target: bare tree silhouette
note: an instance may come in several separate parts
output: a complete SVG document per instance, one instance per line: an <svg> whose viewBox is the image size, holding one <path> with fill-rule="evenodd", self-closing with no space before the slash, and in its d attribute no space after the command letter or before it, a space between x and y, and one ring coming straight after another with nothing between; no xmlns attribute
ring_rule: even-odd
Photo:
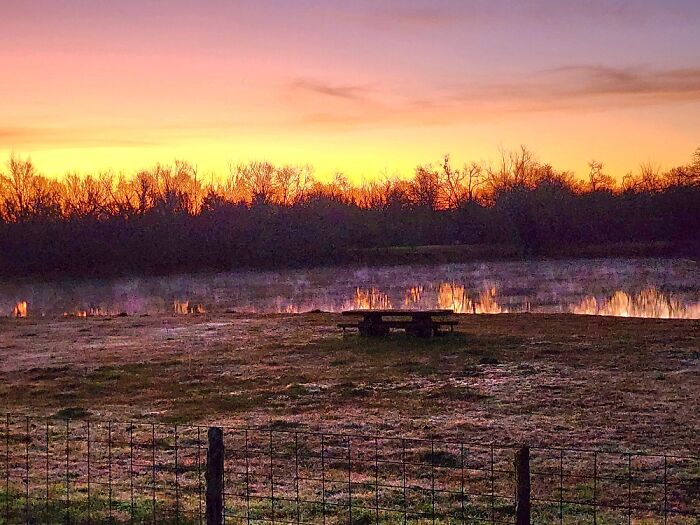
<svg viewBox="0 0 700 525"><path fill-rule="evenodd" d="M364 248L464 243L496 246L509 245L524 256L571 252L592 244L613 246L617 243L667 243L673 253L697 253L700 216L700 148L687 164L664 172L652 163L644 163L617 186L600 161L590 161L587 180L576 180L570 172L556 170L523 147L514 151L504 151L495 165L472 163L456 169L447 155L438 163L418 166L410 179L390 175L354 186L341 172L325 183L316 179L310 166L276 166L266 161L231 165L227 177L204 182L195 165L180 160L140 170L132 176L110 172L82 175L70 173L58 180L41 175L31 160L12 155L0 173L0 273L7 275L33 274L140 273L349 262Z"/></svg>

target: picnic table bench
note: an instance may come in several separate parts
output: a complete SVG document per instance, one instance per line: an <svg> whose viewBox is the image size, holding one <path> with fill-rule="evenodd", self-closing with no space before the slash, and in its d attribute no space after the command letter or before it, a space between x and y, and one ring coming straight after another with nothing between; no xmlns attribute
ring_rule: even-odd
<svg viewBox="0 0 700 525"><path fill-rule="evenodd" d="M355 317L361 317L359 321L338 323L338 327L343 329L343 333L347 329L358 329L360 334L366 336L383 336L388 334L391 329L404 329L407 333L422 337L429 337L439 335L446 332L441 331L441 327L448 327L451 333L459 321L444 319L454 314L453 310L442 309L426 310L409 310L389 309L385 310L363 309L342 311L342 316Z"/></svg>

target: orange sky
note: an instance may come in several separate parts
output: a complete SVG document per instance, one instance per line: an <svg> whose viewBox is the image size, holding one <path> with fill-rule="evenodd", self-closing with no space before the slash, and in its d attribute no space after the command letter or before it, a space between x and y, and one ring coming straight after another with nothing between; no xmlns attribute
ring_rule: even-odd
<svg viewBox="0 0 700 525"><path fill-rule="evenodd" d="M86 172L109 168L129 170L179 158L195 162L202 172L225 173L229 162L264 159L279 163L312 164L321 178L339 169L355 179L373 177L383 172L409 174L416 164L435 161L448 152L458 162L493 160L500 149L526 145L556 167L585 174L588 159L605 161L608 171L618 177L649 160L667 167L687 162L700 140L700 6L694 1L611 0L586 2L453 0L357 1L272 0L225 2L105 0L59 2L30 0L5 7L0 20L0 158L13 152L31 156L45 174L58 175L70 169Z"/></svg>

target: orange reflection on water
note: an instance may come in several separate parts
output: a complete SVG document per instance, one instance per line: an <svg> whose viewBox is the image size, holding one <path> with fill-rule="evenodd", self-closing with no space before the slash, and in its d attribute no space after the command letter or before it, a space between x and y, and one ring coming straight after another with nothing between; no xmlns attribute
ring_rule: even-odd
<svg viewBox="0 0 700 525"><path fill-rule="evenodd" d="M17 302L13 309L12 317L19 318L23 318L27 317L27 301L21 301Z"/></svg>
<svg viewBox="0 0 700 525"><path fill-rule="evenodd" d="M504 313L508 311L498 303L496 296L496 291L495 287L490 287L480 292L478 298L474 300L470 298L468 293L463 285L452 283L443 283L438 286L437 307L441 309L452 309L456 313L489 314Z"/></svg>
<svg viewBox="0 0 700 525"><path fill-rule="evenodd" d="M314 311L320 311L323 309L312 306L305 304L288 304L284 305L278 304L274 308L274 313L293 314L306 313Z"/></svg>
<svg viewBox="0 0 700 525"><path fill-rule="evenodd" d="M380 291L376 288L371 288L367 290L356 288L355 294L351 303L350 308L357 309L392 309L392 304L387 294Z"/></svg>
<svg viewBox="0 0 700 525"><path fill-rule="evenodd" d="M423 286L411 286L408 290L404 299L404 306L409 309L410 307L420 303L423 293Z"/></svg>
<svg viewBox="0 0 700 525"><path fill-rule="evenodd" d="M281 295L272 303L250 305L239 310L252 313L267 313L274 312L291 314L318 311L336 312L351 309L392 309L395 303L397 308L416 309L450 309L459 314L494 314L512 312L568 313L590 315L651 318L700 319L700 302L689 302L687 296L671 294L652 286L643 289L637 293L618 290L607 296L558 296L541 298L534 294L515 297L498 295L496 286L488 285L478 291L457 282L444 282L432 284L415 285L404 288L390 289L388 294L376 287L358 288L344 296L327 294L317 298L309 297L302 299L294 294ZM121 310L105 306L85 308L84 303L81 307L63 312L64 317L95 317L120 315ZM204 305L185 300L176 300L172 303L173 312L181 315L206 313ZM12 317L23 318L28 316L28 300L15 302L9 311ZM41 304L33 303L33 316L41 311ZM163 304L159 303L160 310L163 314ZM530 308L530 300L535 300L534 304Z"/></svg>
<svg viewBox="0 0 700 525"><path fill-rule="evenodd" d="M473 303L473 309L474 313L485 313L489 314L506 313L507 309L503 308L496 300L496 290L494 286L481 292L477 302Z"/></svg>
<svg viewBox="0 0 700 525"><path fill-rule="evenodd" d="M652 287L648 287L635 295L629 294L623 291L616 291L610 298L600 301L592 296L585 297L580 303L570 305L570 312L577 314L614 316L627 317L691 319L700 319L700 303L690 304L684 304L675 298Z"/></svg>
<svg viewBox="0 0 700 525"><path fill-rule="evenodd" d="M103 309L99 307L91 308L87 310L77 310L73 312L64 312L64 317L78 317L82 318L93 317L104 317L113 315L112 312Z"/></svg>
<svg viewBox="0 0 700 525"><path fill-rule="evenodd" d="M173 304L175 314L199 314L206 313L206 309L200 304L190 305L189 301L179 301L175 300Z"/></svg>
<svg viewBox="0 0 700 525"><path fill-rule="evenodd" d="M472 304L465 291L465 287L463 285L452 283L441 283L438 288L437 303L437 307L441 309L450 309L457 313L472 313Z"/></svg>

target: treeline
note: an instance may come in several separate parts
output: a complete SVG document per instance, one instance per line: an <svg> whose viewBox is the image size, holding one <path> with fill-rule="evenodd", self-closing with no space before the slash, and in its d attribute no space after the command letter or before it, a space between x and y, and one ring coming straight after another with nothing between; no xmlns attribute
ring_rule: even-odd
<svg viewBox="0 0 700 525"><path fill-rule="evenodd" d="M192 164L179 161L126 176L109 172L82 176L70 173L58 180L42 176L30 160L12 156L0 176L0 272L4 275L92 275L122 273L165 273L185 271L259 268L351 262L359 250L395 246L442 245L509 245L524 257L560 253L586 246L625 243L665 243L690 254L698 247L700 216L700 148L688 164L663 172L648 163L616 184L600 162L591 162L585 181L537 160L526 148L503 154L496 165L469 164L456 168L446 156L439 164L418 166L412 178L386 177L354 186L340 173L328 184L316 180L310 167L276 166L263 161L231 166L227 178L207 182Z"/></svg>

